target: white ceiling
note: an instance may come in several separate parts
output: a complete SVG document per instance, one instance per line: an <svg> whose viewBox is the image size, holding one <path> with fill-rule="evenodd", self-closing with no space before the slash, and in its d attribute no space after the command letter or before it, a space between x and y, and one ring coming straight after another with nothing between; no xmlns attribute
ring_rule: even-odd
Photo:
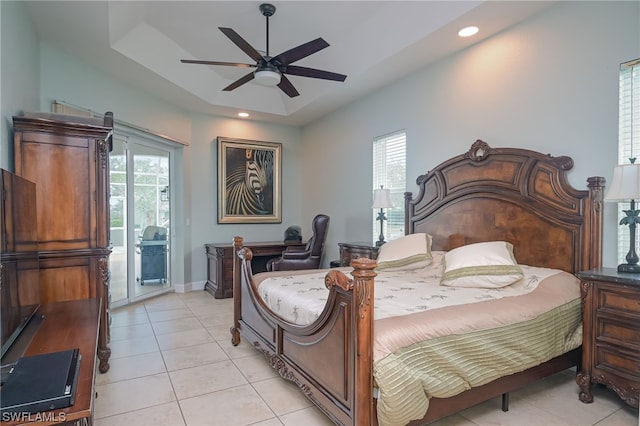
<svg viewBox="0 0 640 426"><path fill-rule="evenodd" d="M230 27L257 50L266 50L266 19L259 10L259 1L28 1L27 7L41 40L125 82L190 111L234 117L241 110L248 111L253 119L293 125L303 125L333 110L442 58L503 30L552 5L552 1L275 1L276 13L269 20L269 52L272 56L319 37L324 38L331 46L295 63L302 66L322 69L348 75L345 83L293 76L288 77L301 95L291 99L276 87L264 87L251 82L227 93L221 89L249 72L249 68L181 64L179 59L194 59L250 63L254 62L225 36L217 27ZM459 28L471 24L481 27L478 35L467 39L456 37Z"/></svg>

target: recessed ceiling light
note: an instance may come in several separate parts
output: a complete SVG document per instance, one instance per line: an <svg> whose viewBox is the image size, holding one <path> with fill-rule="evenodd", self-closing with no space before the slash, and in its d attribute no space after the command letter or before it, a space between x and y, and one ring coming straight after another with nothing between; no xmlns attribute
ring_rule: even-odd
<svg viewBox="0 0 640 426"><path fill-rule="evenodd" d="M475 35L479 30L479 28L475 26L467 26L469 27L462 28L457 34L461 37L467 37Z"/></svg>
<svg viewBox="0 0 640 426"><path fill-rule="evenodd" d="M243 112L239 112L237 115L240 117L245 118L249 117L249 113Z"/></svg>

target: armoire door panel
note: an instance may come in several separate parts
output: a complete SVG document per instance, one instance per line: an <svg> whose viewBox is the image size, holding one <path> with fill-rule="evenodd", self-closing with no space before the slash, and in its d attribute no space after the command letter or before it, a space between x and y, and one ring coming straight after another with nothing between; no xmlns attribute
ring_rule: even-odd
<svg viewBox="0 0 640 426"><path fill-rule="evenodd" d="M30 161L22 166L24 177L36 183L37 204L44 207L38 209L38 233L41 250L63 250L94 247L96 242L95 197L93 190L95 183L95 153L85 138L83 147L78 144L47 144L27 143L23 144L23 152ZM63 138L61 142L74 141L79 138Z"/></svg>

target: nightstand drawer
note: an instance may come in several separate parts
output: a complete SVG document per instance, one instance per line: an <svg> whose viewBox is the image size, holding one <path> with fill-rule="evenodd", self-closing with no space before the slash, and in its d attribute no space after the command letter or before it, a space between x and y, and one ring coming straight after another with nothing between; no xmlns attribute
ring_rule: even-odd
<svg viewBox="0 0 640 426"><path fill-rule="evenodd" d="M623 354L617 349L606 346L596 345L596 356L597 362L595 366L597 369L610 371L629 380L637 382L640 381L640 357L634 356L630 353Z"/></svg>
<svg viewBox="0 0 640 426"><path fill-rule="evenodd" d="M626 291L617 291L602 287L598 293L598 307L604 309L610 309L621 313L625 312L637 315L640 320L640 295L638 292Z"/></svg>
<svg viewBox="0 0 640 426"><path fill-rule="evenodd" d="M598 316L596 336L597 341L603 341L607 342L631 349L636 353L640 354L640 326L636 323L631 322L629 323L620 321L615 318L610 318Z"/></svg>

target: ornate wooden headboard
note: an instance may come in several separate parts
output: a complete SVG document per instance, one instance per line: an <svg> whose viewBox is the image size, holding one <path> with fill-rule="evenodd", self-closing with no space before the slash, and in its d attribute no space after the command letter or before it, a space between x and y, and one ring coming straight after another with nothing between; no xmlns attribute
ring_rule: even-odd
<svg viewBox="0 0 640 426"><path fill-rule="evenodd" d="M567 182L566 174L573 166L573 160L566 156L555 157L524 149L508 148L493 148L479 139L471 147L469 151L442 163L427 173L416 178L420 191L414 200L411 192L405 193L405 234L427 232L433 237L432 250L449 250L468 243L502 240L512 243L517 261L522 264L554 268L575 272L602 266L602 202L605 179L601 177L587 178L588 190L577 190Z"/></svg>

